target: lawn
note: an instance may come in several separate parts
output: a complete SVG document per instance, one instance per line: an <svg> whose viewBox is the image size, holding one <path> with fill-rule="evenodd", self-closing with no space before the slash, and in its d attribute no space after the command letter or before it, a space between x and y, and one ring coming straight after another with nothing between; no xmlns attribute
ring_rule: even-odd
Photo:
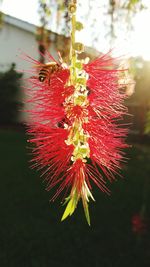
<svg viewBox="0 0 150 267"><path fill-rule="evenodd" d="M133 145L127 152L128 162L124 167L122 174L124 178L120 178L112 184L108 183L108 185L111 190L111 196L107 196L94 187L93 192L96 202L90 203L91 227L87 226L81 203L74 215L62 223L60 221L64 208L60 204L61 200L59 199L54 203L48 202L53 193L44 191L45 186L40 177L40 173L30 169L28 161L30 157L24 132L19 132L12 130L1 130L0 135L1 161L0 184L1 191L0 196L0 267L79 267L83 266L90 267L146 267L150 266L150 229L149 225L150 211L150 145ZM133 232L132 217L137 214L143 214L146 224L144 229L138 228Z"/></svg>

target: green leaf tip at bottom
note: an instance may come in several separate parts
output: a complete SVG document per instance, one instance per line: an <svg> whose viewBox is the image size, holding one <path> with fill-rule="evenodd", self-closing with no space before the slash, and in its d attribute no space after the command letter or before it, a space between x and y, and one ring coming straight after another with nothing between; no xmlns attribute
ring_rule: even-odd
<svg viewBox="0 0 150 267"><path fill-rule="evenodd" d="M68 216L70 216L74 213L75 209L77 206L78 200L76 192L75 191L73 195L66 198L64 204L66 204L68 202L67 206L63 214L61 221L65 220Z"/></svg>
<svg viewBox="0 0 150 267"><path fill-rule="evenodd" d="M61 221L64 221L67 217L72 215L74 212L77 206L78 202L79 199L78 199L76 194L75 193L72 197L70 196L67 198L66 199L64 203L65 205L68 201L68 203L61 219ZM84 199L82 199L83 205L84 210L86 219L89 226L91 225L90 222L90 217L88 205L87 201Z"/></svg>
<svg viewBox="0 0 150 267"><path fill-rule="evenodd" d="M68 203L66 208L63 214L61 221L65 220L67 217L72 215L76 207L75 206L73 202L73 199L71 199Z"/></svg>
<svg viewBox="0 0 150 267"><path fill-rule="evenodd" d="M89 211L88 204L85 200L81 200L83 201L83 206L85 214L86 219L89 226L91 226L90 221L90 216Z"/></svg>

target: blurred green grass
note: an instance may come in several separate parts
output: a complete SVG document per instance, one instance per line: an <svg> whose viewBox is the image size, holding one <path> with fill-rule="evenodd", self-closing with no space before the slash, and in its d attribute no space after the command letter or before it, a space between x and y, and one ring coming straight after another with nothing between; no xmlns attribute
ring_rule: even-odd
<svg viewBox="0 0 150 267"><path fill-rule="evenodd" d="M60 221L64 208L60 204L60 199L53 203L48 202L53 193L44 191L45 187L39 173L29 168L29 162L30 157L24 132L1 130L0 133L1 162L0 181L0 267L54 267L58 266L73 267L82 266L91 267L134 267L138 266L143 267L150 266L150 242L149 227L145 235L137 235L133 233L131 220L133 215L140 212L143 206L145 207L146 216L150 219L150 146L135 145L127 151L128 162L124 167L122 174L123 178L119 178L118 181L108 185L111 190L111 197L107 196L94 187L93 192L96 202L90 203L91 227L88 226L84 217L83 209L81 203L73 216L62 223Z"/></svg>

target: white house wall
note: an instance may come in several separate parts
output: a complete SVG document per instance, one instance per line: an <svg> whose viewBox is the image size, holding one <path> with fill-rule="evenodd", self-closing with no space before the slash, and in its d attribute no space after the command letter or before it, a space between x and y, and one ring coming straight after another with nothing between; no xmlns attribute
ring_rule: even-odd
<svg viewBox="0 0 150 267"><path fill-rule="evenodd" d="M28 77L27 76L26 70L31 69L31 63L28 62L22 59L22 53L26 53L27 54L35 59L39 59L38 50L38 45L35 39L35 35L34 32L31 32L25 29L21 29L18 20L18 26L9 24L4 22L4 24L0 30L0 71L5 71L9 69L12 63L16 63L16 70L19 71L25 71L23 77L24 78ZM54 56L56 55L56 51L55 50L54 45L52 42L50 49L50 53ZM19 98L23 99L25 94L24 93L23 88ZM19 120L24 120L24 114L20 113ZM16 24L17 19L16 21L15 19L15 24Z"/></svg>

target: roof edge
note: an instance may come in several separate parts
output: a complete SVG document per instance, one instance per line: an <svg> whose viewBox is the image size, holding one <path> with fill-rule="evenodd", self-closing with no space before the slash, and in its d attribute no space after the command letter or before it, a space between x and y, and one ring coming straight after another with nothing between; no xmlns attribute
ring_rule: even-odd
<svg viewBox="0 0 150 267"><path fill-rule="evenodd" d="M35 33L36 29L37 26L26 21L21 20L17 18L4 13L3 12L4 16L3 18L4 22L17 27L18 28L23 29L29 32L34 33Z"/></svg>

